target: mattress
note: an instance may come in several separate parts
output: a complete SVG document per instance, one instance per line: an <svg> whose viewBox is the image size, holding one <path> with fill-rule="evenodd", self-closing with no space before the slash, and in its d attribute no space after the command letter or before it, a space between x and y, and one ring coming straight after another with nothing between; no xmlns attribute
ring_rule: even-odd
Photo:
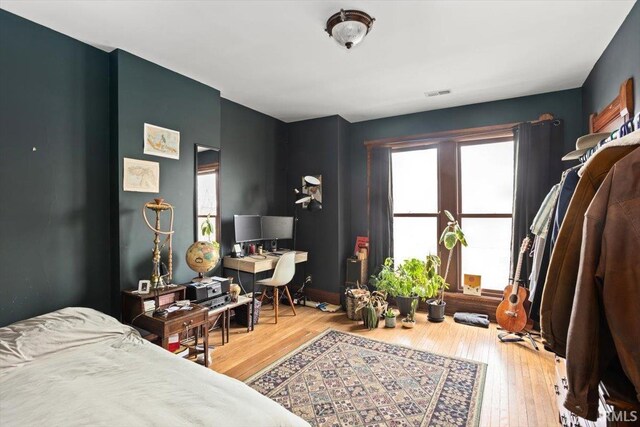
<svg viewBox="0 0 640 427"><path fill-rule="evenodd" d="M23 321L0 329L0 418L2 426L27 426L32 425L73 426L304 426L310 425L303 420L241 382L174 355L161 348L142 339L137 331L100 312L86 308L67 308Z"/></svg>

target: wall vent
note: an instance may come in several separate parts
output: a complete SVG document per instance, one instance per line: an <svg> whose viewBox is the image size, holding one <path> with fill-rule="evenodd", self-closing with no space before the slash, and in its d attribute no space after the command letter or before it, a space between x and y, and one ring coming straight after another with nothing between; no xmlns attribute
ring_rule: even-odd
<svg viewBox="0 0 640 427"><path fill-rule="evenodd" d="M428 97L432 97L437 96L450 94L452 90L448 89L444 89L446 90L441 90L431 91L425 92L425 96Z"/></svg>

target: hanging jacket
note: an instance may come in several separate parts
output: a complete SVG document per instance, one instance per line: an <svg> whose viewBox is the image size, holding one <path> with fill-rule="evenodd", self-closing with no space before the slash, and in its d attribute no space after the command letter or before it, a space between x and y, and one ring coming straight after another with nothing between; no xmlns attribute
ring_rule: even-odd
<svg viewBox="0 0 640 427"><path fill-rule="evenodd" d="M637 131L617 140L610 142L589 158L585 166L581 169L582 175L570 202L555 245L553 249L543 292L541 307L541 334L546 348L565 358L566 352L567 335L573 302L580 258L584 214L605 177L613 165L632 151L640 142L640 132Z"/></svg>
<svg viewBox="0 0 640 427"><path fill-rule="evenodd" d="M640 147L636 149L614 165L593 199L585 214L579 272L569 328L567 348L567 376L569 389L564 406L578 416L596 420L598 411L598 385L601 379L606 387L619 388L612 381L619 382L625 375L635 387L635 396L628 396L632 401L640 402L640 174Z"/></svg>
<svg viewBox="0 0 640 427"><path fill-rule="evenodd" d="M550 247L553 250L559 231L564 219L569 204L576 187L579 180L578 171L574 167L564 172L560 185L560 190L554 215Z"/></svg>

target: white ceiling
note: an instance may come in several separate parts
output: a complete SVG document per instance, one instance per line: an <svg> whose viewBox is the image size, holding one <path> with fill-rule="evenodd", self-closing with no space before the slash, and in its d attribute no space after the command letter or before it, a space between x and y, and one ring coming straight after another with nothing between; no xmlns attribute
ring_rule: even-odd
<svg viewBox="0 0 640 427"><path fill-rule="evenodd" d="M287 122L338 114L351 122L579 87L633 6L634 1L235 1L31 1L2 0L0 4L6 10L108 51L120 48L218 89L224 97ZM348 51L340 47L323 31L327 18L341 8L358 8L370 13L376 20L372 31L362 44ZM423 92L451 88L451 95L426 99Z"/></svg>

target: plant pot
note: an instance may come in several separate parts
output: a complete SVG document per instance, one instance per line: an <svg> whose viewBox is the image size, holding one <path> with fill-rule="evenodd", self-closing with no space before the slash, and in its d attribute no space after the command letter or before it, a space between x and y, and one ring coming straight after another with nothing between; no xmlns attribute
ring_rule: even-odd
<svg viewBox="0 0 640 427"><path fill-rule="evenodd" d="M428 321L438 323L444 321L445 316L445 312L446 302L443 301L441 304L437 304L437 300L433 299L427 301L428 317Z"/></svg>
<svg viewBox="0 0 640 427"><path fill-rule="evenodd" d="M396 317L385 317L385 327L388 328L395 328L396 326Z"/></svg>
<svg viewBox="0 0 640 427"><path fill-rule="evenodd" d="M411 304L413 300L417 300L419 298L416 296L412 297L396 296L395 299L401 316L406 316L411 310Z"/></svg>
<svg viewBox="0 0 640 427"><path fill-rule="evenodd" d="M408 321L405 319L403 319L401 323L403 328L407 328L410 329L415 327L416 323L415 321Z"/></svg>

